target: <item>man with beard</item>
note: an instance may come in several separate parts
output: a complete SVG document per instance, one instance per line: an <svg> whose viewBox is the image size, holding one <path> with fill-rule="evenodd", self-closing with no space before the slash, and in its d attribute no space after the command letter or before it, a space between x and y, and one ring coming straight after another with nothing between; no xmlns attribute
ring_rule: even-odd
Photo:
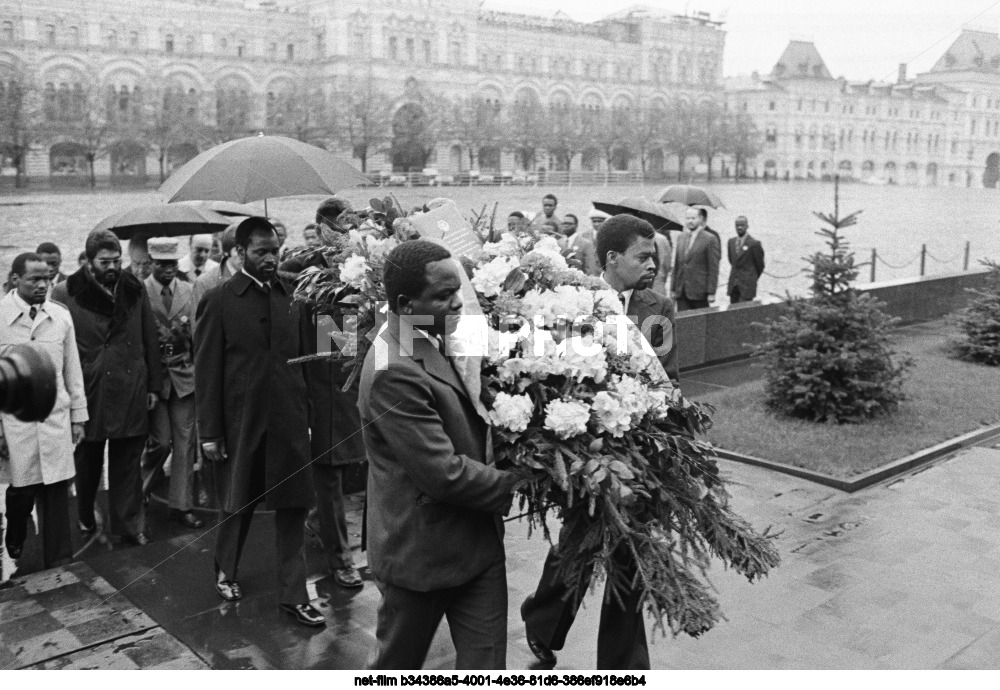
<svg viewBox="0 0 1000 690"><path fill-rule="evenodd" d="M195 339L195 390L199 434L206 459L214 464L220 504L215 559L217 593L228 602L243 598L237 578L241 554L249 531L255 507L262 499L275 514L279 605L301 624L322 627L326 620L309 602L304 547L304 522L313 502L306 384L302 367L287 362L306 353L300 334L303 327L299 307L292 302L289 289L276 279L279 239L273 225L263 217L248 217L238 224L235 238L243 269L228 281L208 292L198 305Z"/></svg>
<svg viewBox="0 0 1000 690"><path fill-rule="evenodd" d="M0 414L0 465L6 450L10 457L11 481L6 493L7 528L5 538L8 554L15 560L20 556L32 511L37 503L43 547L44 568L53 568L72 559L69 485L75 473L72 449L83 437L87 413L87 403L72 318L64 307L47 299L51 278L51 267L38 255L27 253L15 257L12 266L13 290L0 301L0 353L13 345L29 343L49 356L57 371L55 405L46 419L36 422L24 422L9 414Z"/></svg>
<svg viewBox="0 0 1000 690"><path fill-rule="evenodd" d="M148 297L139 278L121 270L121 246L115 234L105 230L94 230L87 238L85 248L88 263L53 289L52 299L68 307L73 320L78 350L84 373L89 419L86 425L84 439L76 448L75 455L79 526L84 534L92 534L97 528L94 503L102 473L106 444L108 449L108 477L111 532L127 543L143 546L150 541L145 531L140 462L148 431L148 413L157 403L162 380L157 328Z"/></svg>
<svg viewBox="0 0 1000 690"><path fill-rule="evenodd" d="M650 289L656 273L655 229L645 221L628 215L617 215L604 222L597 233L597 253L603 270L602 279L617 293L627 315L636 321L672 381L677 381L677 363L673 337L674 306L668 298ZM521 605L528 646L539 660L549 665L556 662L554 650L561 650L590 580L590 573L586 573L577 593L572 596L561 576L559 546L549 550L537 590ZM619 603L613 596L607 583L603 600L598 635L597 668L620 670L650 669L650 664L642 611L638 609L642 591L632 589ZM611 556L630 580L635 574L635 565L630 552L620 549Z"/></svg>

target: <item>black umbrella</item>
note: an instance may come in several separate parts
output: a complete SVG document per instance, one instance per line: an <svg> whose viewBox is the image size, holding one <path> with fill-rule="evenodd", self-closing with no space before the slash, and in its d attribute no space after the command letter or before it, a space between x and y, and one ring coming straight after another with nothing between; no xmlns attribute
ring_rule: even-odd
<svg viewBox="0 0 1000 690"><path fill-rule="evenodd" d="M110 230L121 239L128 240L138 237L166 237L191 235L223 231L234 219L213 211L186 204L156 204L137 207L121 211L105 218L96 225L94 229Z"/></svg>
<svg viewBox="0 0 1000 690"><path fill-rule="evenodd" d="M598 210L613 215L625 214L635 216L647 221L657 230L663 231L684 229L683 220L679 217L669 208L663 205L655 203L643 197L627 197L616 203L600 202L593 202L594 207Z"/></svg>
<svg viewBox="0 0 1000 690"><path fill-rule="evenodd" d="M187 202L179 202L193 207L214 212L225 216L242 217L257 216L262 214L260 210L248 204L242 204L225 201L191 201Z"/></svg>
<svg viewBox="0 0 1000 690"><path fill-rule="evenodd" d="M662 190L657 198L660 203L667 203L674 202L689 206L707 206L713 208L724 208L724 204L715 193L697 186L687 185L670 185Z"/></svg>

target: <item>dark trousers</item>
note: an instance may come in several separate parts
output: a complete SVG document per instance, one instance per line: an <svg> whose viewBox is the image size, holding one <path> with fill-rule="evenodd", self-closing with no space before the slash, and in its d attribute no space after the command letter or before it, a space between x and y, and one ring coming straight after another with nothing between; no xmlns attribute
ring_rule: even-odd
<svg viewBox="0 0 1000 690"><path fill-rule="evenodd" d="M43 563L45 568L52 568L72 560L71 529L69 510L69 485L71 480L68 479L50 484L37 484L21 487L9 486L6 491L6 510L7 526L5 541L8 549L23 547L27 533L27 524L34 506L38 503L40 526L43 549Z"/></svg>
<svg viewBox="0 0 1000 690"><path fill-rule="evenodd" d="M610 584L606 584L599 625L597 649L597 668L604 670L637 670L650 668L650 663L643 616L639 606L641 591L630 591L619 606L609 589ZM558 552L553 547L547 556L536 592L525 600L521 608L521 614L529 634L551 650L563 649L566 637L574 621L583 596L572 597L558 574ZM621 547L613 554L616 564L624 567L628 578L634 577L635 567L630 554ZM589 585L591 573L587 573L583 586L583 592Z"/></svg>
<svg viewBox="0 0 1000 690"><path fill-rule="evenodd" d="M730 304L736 304L736 303L753 301L753 298L743 298L740 288L738 286L734 286L731 290L729 294L730 300Z"/></svg>
<svg viewBox="0 0 1000 690"><path fill-rule="evenodd" d="M319 533L330 567L334 569L353 567L353 558L348 539L346 510L344 502L343 485L346 466L334 466L315 463L312 466L317 505L315 510L319 523Z"/></svg>
<svg viewBox="0 0 1000 690"><path fill-rule="evenodd" d="M304 531L307 509L303 508L279 508L275 510L277 569L279 585L279 604L308 604L310 600L306 586L306 566L304 546ZM256 505L265 498L265 452L263 446L255 455L250 484L251 501L238 512L219 511L215 557L216 568L224 573L227 578L236 580L241 556L249 531Z"/></svg>
<svg viewBox="0 0 1000 690"><path fill-rule="evenodd" d="M146 435L132 437L108 439L108 472L110 519L111 534L122 536L133 536L145 531L145 518L142 500L142 487L140 463ZM94 504L103 468L105 441L83 441L75 448L76 484L79 520L86 526L95 526Z"/></svg>
<svg viewBox="0 0 1000 690"><path fill-rule="evenodd" d="M370 669L420 669L424 663L428 650L442 617L446 617L456 651L456 669L505 669L507 638L507 592L505 560L501 557L477 578L457 587L420 592L377 581L382 597L378 613L376 634L378 646L376 659L370 664Z"/></svg>
<svg viewBox="0 0 1000 690"><path fill-rule="evenodd" d="M707 297L699 300L690 299L684 295L682 295L677 298L676 303L677 311L679 312L694 309L705 308L709 307L709 305Z"/></svg>

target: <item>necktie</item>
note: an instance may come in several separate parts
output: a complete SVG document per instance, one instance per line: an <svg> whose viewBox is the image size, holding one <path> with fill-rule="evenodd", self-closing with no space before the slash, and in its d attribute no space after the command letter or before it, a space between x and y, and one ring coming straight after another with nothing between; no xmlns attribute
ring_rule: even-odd
<svg viewBox="0 0 1000 690"><path fill-rule="evenodd" d="M29 316L32 323L35 319L37 315L38 310L35 306L31 306L29 310Z"/></svg>
<svg viewBox="0 0 1000 690"><path fill-rule="evenodd" d="M161 290L161 294L163 302L165 309L168 313L171 309L172 305L172 292L169 286L164 285Z"/></svg>
<svg viewBox="0 0 1000 690"><path fill-rule="evenodd" d="M619 293L619 300L622 306L623 310L623 312L626 311L627 307L627 302L626 295L623 293Z"/></svg>

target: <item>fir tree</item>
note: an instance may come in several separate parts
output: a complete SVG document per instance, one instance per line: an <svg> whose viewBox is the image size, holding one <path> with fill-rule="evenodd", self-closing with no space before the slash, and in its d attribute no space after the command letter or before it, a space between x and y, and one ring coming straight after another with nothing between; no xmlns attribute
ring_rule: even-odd
<svg viewBox="0 0 1000 690"><path fill-rule="evenodd" d="M983 363L992 366L1000 365L1000 265L991 261L983 261L990 270L985 288L968 290L974 297L970 304L958 313L958 322L965 338L957 344L957 351L961 358Z"/></svg>
<svg viewBox="0 0 1000 690"><path fill-rule="evenodd" d="M834 214L813 213L830 228L821 228L816 234L823 238L829 251L817 252L807 259L812 277L811 298L788 296L788 312L773 322L764 326L766 341L756 348L756 354L762 355L765 363L768 406L791 416L825 422L859 422L893 410L903 398L903 377L913 361L907 356L897 356L890 343L890 329L899 320L886 315L880 302L870 295L858 292L853 286L859 268L848 243L841 234L842 229L855 225L861 210L839 217L839 184L836 180Z"/></svg>

